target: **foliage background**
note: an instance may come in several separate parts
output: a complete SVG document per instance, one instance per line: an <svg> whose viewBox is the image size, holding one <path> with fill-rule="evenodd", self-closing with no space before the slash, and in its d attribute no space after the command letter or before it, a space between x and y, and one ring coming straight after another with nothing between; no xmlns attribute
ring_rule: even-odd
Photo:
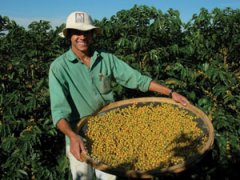
<svg viewBox="0 0 240 180"><path fill-rule="evenodd" d="M205 9L201 9L199 14L194 14L189 22L183 23L177 10L170 9L165 14L153 7L143 6L135 6L131 9L120 11L109 19L105 18L95 23L102 28L102 34L95 38L95 47L104 49L115 54L135 68L154 78L159 82L173 88L184 95L196 106L203 110L212 120L215 131L215 142L213 148L196 167L192 167L182 173L166 176L170 179L175 179L181 177L188 179L229 179L239 177L240 153L240 70L240 9L221 9L217 8L210 12ZM32 22L26 30L7 17L0 15L0 86L0 133L1 137L0 152L0 179L67 179L71 177L68 162L65 156L64 141L63 135L53 127L50 112L48 85L48 71L50 63L69 48L69 43L59 37L58 33L63 29L64 24L54 30L47 21ZM160 96L152 93L143 93L121 87L116 84L114 87L116 100L144 96Z"/></svg>

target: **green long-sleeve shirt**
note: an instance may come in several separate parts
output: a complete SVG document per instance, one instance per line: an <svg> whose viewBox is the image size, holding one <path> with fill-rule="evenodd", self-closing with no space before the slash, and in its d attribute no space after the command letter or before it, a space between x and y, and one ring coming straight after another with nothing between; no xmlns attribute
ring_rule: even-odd
<svg viewBox="0 0 240 180"><path fill-rule="evenodd" d="M135 70L112 54L104 52L96 51L93 54L90 61L90 69L77 58L71 49L59 57L51 64L49 72L49 83L51 106L51 110L53 122L55 125L59 120L63 118L70 122L70 126L74 127L79 120L83 117L91 114L108 103L112 102L114 101L113 92L111 86L111 81L115 81L125 87L137 89L144 92L148 90L151 78L143 75L139 72Z"/></svg>

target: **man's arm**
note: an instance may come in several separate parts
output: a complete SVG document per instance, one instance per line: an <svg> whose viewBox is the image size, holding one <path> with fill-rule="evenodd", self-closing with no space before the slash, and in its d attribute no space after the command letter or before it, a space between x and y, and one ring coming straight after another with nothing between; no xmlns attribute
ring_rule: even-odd
<svg viewBox="0 0 240 180"><path fill-rule="evenodd" d="M149 87L149 91L157 92L161 94L168 95L166 96L171 96L171 98L177 102L178 102L185 106L190 103L188 101L184 96L183 96L176 92L172 91L172 89L170 89L154 81L151 81Z"/></svg>
<svg viewBox="0 0 240 180"><path fill-rule="evenodd" d="M70 140L70 151L77 160L82 161L83 161L83 158L81 157L81 153L87 153L87 151L82 140L80 136L72 130L69 124L65 119L62 119L58 121L57 125L56 125L59 130L67 136Z"/></svg>

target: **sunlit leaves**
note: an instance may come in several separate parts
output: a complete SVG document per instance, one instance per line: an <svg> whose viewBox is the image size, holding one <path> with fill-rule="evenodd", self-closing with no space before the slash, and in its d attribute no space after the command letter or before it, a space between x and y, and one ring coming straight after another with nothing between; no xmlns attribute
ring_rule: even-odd
<svg viewBox="0 0 240 180"><path fill-rule="evenodd" d="M216 8L211 12L202 8L198 14L194 14L189 22L183 23L177 10L170 9L165 13L153 7L141 6L135 6L131 9L120 11L109 19L105 18L96 22L102 30L102 34L94 37L94 47L105 50L115 54L136 69L186 96L192 103L207 113L212 120L215 130L215 142L212 154L217 167L202 167L206 171L211 170L211 174L218 173L218 168L224 166L230 170L235 167L233 163L239 163L240 139L240 83L240 60L240 13L239 9L234 10L229 8L223 9ZM58 33L63 29L64 25L53 29L47 21L32 22L27 30L19 26L7 17L0 16L0 101L0 133L1 139L0 152L1 166L0 179L66 179L68 175L68 162L64 153L64 137L53 127L50 114L48 83L47 77L50 62L69 48L69 42L59 37ZM116 100L141 96L153 96L153 94L130 90L113 83ZM201 173L193 177L204 178ZM223 172L227 172L225 168Z"/></svg>

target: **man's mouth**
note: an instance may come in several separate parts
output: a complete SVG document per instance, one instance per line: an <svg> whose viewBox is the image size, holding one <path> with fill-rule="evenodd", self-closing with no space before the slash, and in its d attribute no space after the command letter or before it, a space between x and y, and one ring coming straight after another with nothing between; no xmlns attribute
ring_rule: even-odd
<svg viewBox="0 0 240 180"><path fill-rule="evenodd" d="M77 42L78 45L86 46L88 44L85 42Z"/></svg>

